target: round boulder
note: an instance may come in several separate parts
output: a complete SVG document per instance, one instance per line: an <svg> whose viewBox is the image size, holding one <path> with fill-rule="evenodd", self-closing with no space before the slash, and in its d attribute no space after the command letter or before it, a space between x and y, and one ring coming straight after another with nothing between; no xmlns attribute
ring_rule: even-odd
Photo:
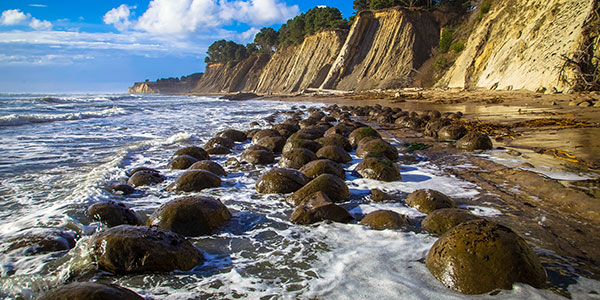
<svg viewBox="0 0 600 300"><path fill-rule="evenodd" d="M408 220L402 215L390 210L378 210L367 214L363 218L359 223L367 226L371 228L376 230L393 229L406 229L411 226Z"/></svg>
<svg viewBox="0 0 600 300"><path fill-rule="evenodd" d="M356 153L356 156L360 158L364 158L370 155L382 155L386 157L392 161L398 161L399 156L398 151L394 146L387 142L382 139L374 139L359 143Z"/></svg>
<svg viewBox="0 0 600 300"><path fill-rule="evenodd" d="M257 165L262 165L274 163L274 153L268 150L252 150L248 149L242 153L241 160L241 161Z"/></svg>
<svg viewBox="0 0 600 300"><path fill-rule="evenodd" d="M75 235L72 231L67 231L56 228L30 228L20 232L14 237L5 239L1 245L0 243L0 252L4 253L13 251L18 249L26 255L33 255L51 252L55 252L69 250L75 246Z"/></svg>
<svg viewBox="0 0 600 300"><path fill-rule="evenodd" d="M176 270L186 271L203 262L203 255L188 241L181 235L159 227L120 225L95 233L91 238L88 246L91 257L97 264L99 268L116 274L154 272L170 272Z"/></svg>
<svg viewBox="0 0 600 300"><path fill-rule="evenodd" d="M227 129L227 130L219 132L216 136L226 137L236 142L245 142L247 139L246 133L243 132L238 130L232 129Z"/></svg>
<svg viewBox="0 0 600 300"><path fill-rule="evenodd" d="M252 139L252 143L256 143L257 142L261 139L265 137L272 136L280 136L280 134L277 130L273 129L262 129L264 130L260 130L253 134Z"/></svg>
<svg viewBox="0 0 600 300"><path fill-rule="evenodd" d="M311 196L295 209L290 219L292 223L307 225L327 220L335 222L345 223L352 222L353 218L345 209L333 203L332 202L327 195L320 191Z"/></svg>
<svg viewBox="0 0 600 300"><path fill-rule="evenodd" d="M221 146L229 149L233 148L235 144L233 140L227 137L222 136L218 136L209 140L204 147L205 149L209 149L217 146Z"/></svg>
<svg viewBox="0 0 600 300"><path fill-rule="evenodd" d="M307 149L313 152L316 152L323 146L315 140L296 138L290 137L286 142L282 150L283 153L285 153L295 149L299 149L302 148Z"/></svg>
<svg viewBox="0 0 600 300"><path fill-rule="evenodd" d="M316 154L310 150L302 148L297 148L299 149L294 149L284 153L279 161L278 165L283 168L299 169L303 166L309 162L317 159Z"/></svg>
<svg viewBox="0 0 600 300"><path fill-rule="evenodd" d="M115 299L130 300L144 300L144 298L130 290L117 285L92 282L77 282L62 286L57 288L46 293L37 299L40 300L62 300L66 299L71 300L111 300Z"/></svg>
<svg viewBox="0 0 600 300"><path fill-rule="evenodd" d="M453 208L444 208L435 210L428 214L426 218L422 222L422 227L429 232L433 234L441 235L458 225L465 222L480 218L466 210Z"/></svg>
<svg viewBox="0 0 600 300"><path fill-rule="evenodd" d="M363 159L357 166L355 170L358 174L365 178L389 182L399 180L402 178L398 167L395 163L385 157L372 157L370 156Z"/></svg>
<svg viewBox="0 0 600 300"><path fill-rule="evenodd" d="M109 188L110 192L116 194L127 195L131 194L135 192L135 189L131 186L127 184L119 183L118 183L111 185Z"/></svg>
<svg viewBox="0 0 600 300"><path fill-rule="evenodd" d="M438 139L445 140L457 140L463 137L468 132L463 126L455 125L451 125L443 127L438 131L438 136L437 134Z"/></svg>
<svg viewBox="0 0 600 300"><path fill-rule="evenodd" d="M207 235L216 231L216 229L226 223L232 216L230 212L227 208L220 200L208 197L198 196L187 196L172 200L164 204L156 211L152 215L148 220L146 225L151 226L157 226L185 236L193 236Z"/></svg>
<svg viewBox="0 0 600 300"><path fill-rule="evenodd" d="M278 124L272 127L272 129L274 129L278 131L282 137L286 138L286 139L299 130L301 129L298 125L282 123L283 124Z"/></svg>
<svg viewBox="0 0 600 300"><path fill-rule="evenodd" d="M353 148L350 144L346 138L339 134L331 134L329 135L324 137L317 140L322 146L327 146L332 145L337 146L343 148L346 152L351 152Z"/></svg>
<svg viewBox="0 0 600 300"><path fill-rule="evenodd" d="M151 171L138 171L133 174L128 180L128 184L135 186L135 187L155 184L163 182L165 179L161 174Z"/></svg>
<svg viewBox="0 0 600 300"><path fill-rule="evenodd" d="M468 151L481 150L492 150L493 146L491 139L487 135L475 132L469 132L461 138L456 142L456 148L461 149Z"/></svg>
<svg viewBox="0 0 600 300"><path fill-rule="evenodd" d="M211 155L223 155L231 153L231 149L221 145L216 145L212 147L207 149L206 151Z"/></svg>
<svg viewBox="0 0 600 300"><path fill-rule="evenodd" d="M275 153L281 153L285 144L286 144L286 140L284 137L278 136L268 136L270 137L265 137L259 140L256 144L262 146Z"/></svg>
<svg viewBox="0 0 600 300"><path fill-rule="evenodd" d="M408 195L406 200L406 204L424 213L428 214L433 211L438 209L447 208L452 208L456 207L455 202L451 198L444 194L435 190L427 189L421 189L415 191Z"/></svg>
<svg viewBox="0 0 600 300"><path fill-rule="evenodd" d="M336 176L329 174L322 174L288 197L286 199L287 202L295 206L299 205L309 198L316 192L321 191L329 197L332 202L339 202L349 198L350 194L348 187L343 180Z"/></svg>
<svg viewBox="0 0 600 300"><path fill-rule="evenodd" d="M197 192L207 188L218 187L221 185L221 180L218 176L211 172L204 170L190 170L182 174L177 181L167 187L167 191L182 192Z"/></svg>
<svg viewBox="0 0 600 300"><path fill-rule="evenodd" d="M171 160L167 166L171 169L178 169L180 170L187 169L193 164L198 161L198 160L191 156L187 155L180 155L171 159Z"/></svg>
<svg viewBox="0 0 600 300"><path fill-rule="evenodd" d="M329 145L331 146L325 146L318 150L316 154L318 158L323 159L329 159L336 162L341 163L347 163L353 160L352 159L351 157L344 149L334 145Z"/></svg>
<svg viewBox="0 0 600 300"><path fill-rule="evenodd" d="M440 129L446 126L451 125L452 121L449 119L438 119L428 122L427 124L424 131L425 135L435 137L437 137Z"/></svg>
<svg viewBox="0 0 600 300"><path fill-rule="evenodd" d="M349 138L349 143L353 146L357 146L360 141L361 140L366 137L368 137L381 138L380 134L374 129L371 127L362 127L357 129L356 129L350 133Z"/></svg>
<svg viewBox="0 0 600 300"><path fill-rule="evenodd" d="M509 228L486 220L481 219L463 223L453 228L438 239L431 248L426 259L426 266L435 277L448 287L464 294L478 294L487 293L497 289L511 289L514 283L521 282L540 289L546 282L546 274L537 256L524 240Z"/></svg>
<svg viewBox="0 0 600 300"><path fill-rule="evenodd" d="M328 129L324 134L325 137L336 134L338 134L344 137L346 137L352 132L353 128L344 124L338 124Z"/></svg>
<svg viewBox="0 0 600 300"><path fill-rule="evenodd" d="M133 176L136 172L143 171L156 173L160 173L159 171L151 168L145 167L138 167L131 169L127 171L126 172L127 177L129 177Z"/></svg>
<svg viewBox="0 0 600 300"><path fill-rule="evenodd" d="M203 148L192 146L188 147L186 147L181 149L176 152L173 156L186 155L188 155L193 157L198 160L208 160L210 159L209 155Z"/></svg>
<svg viewBox="0 0 600 300"><path fill-rule="evenodd" d="M204 170L209 171L217 175L222 176L227 176L227 173L222 166L217 163L213 161L207 160L202 160L204 161L199 161L195 163L188 168L191 170Z"/></svg>
<svg viewBox="0 0 600 300"><path fill-rule="evenodd" d="M327 159L318 159L320 160L315 160L308 163L301 168L300 167L300 171L309 178L313 179L317 177L322 174L331 174L336 176L342 179L346 178L344 169L340 164L331 160Z"/></svg>
<svg viewBox="0 0 600 300"><path fill-rule="evenodd" d="M296 191L308 183L309 179L301 172L293 169L275 168L262 175L256 184L256 190L260 193L266 194L283 193L291 193Z"/></svg>
<svg viewBox="0 0 600 300"><path fill-rule="evenodd" d="M96 203L91 206L87 209L87 215L91 217L92 219L100 222L110 227L127 224L128 225L136 225L140 224L140 222L135 214L132 210L127 208L123 203L114 202L113 200L109 202L104 202Z"/></svg>

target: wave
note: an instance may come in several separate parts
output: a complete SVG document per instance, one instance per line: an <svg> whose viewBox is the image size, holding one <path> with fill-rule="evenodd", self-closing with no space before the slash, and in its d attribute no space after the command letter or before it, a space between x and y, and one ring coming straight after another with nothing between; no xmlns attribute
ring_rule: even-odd
<svg viewBox="0 0 600 300"><path fill-rule="evenodd" d="M118 107L113 107L111 108L99 111L93 111L73 113L61 114L54 115L50 114L37 114L23 115L13 114L0 117L0 126L17 126L38 123L45 123L59 121L77 120L95 118L101 118L122 115L126 113L125 109Z"/></svg>

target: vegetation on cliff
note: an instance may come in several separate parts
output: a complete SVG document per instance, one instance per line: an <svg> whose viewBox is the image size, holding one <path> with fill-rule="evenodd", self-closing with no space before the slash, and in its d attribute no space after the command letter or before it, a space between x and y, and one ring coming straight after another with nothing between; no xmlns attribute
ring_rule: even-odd
<svg viewBox="0 0 600 300"><path fill-rule="evenodd" d="M349 27L348 21L343 18L341 13L337 8L327 7L316 7L287 21L279 30L278 45L282 46L297 45L303 42L305 36L310 35L318 31L326 29L348 29Z"/></svg>

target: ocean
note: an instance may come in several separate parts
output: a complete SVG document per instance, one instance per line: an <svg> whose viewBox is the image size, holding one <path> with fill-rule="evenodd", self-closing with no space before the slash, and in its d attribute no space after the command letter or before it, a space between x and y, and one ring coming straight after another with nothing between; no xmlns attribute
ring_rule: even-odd
<svg viewBox="0 0 600 300"><path fill-rule="evenodd" d="M86 216L86 209L93 203L110 200L122 202L143 218L150 215L162 204L179 196L164 189L184 171L167 169L167 165L174 152L186 146L201 146L218 132L228 128L243 130L253 129L252 121L267 128L267 118L275 113L296 109L302 105L320 107L324 105L273 101L254 101L232 102L211 97L99 94L57 95L0 94L0 246L0 299L33 299L43 291L77 279L115 283L133 290L145 297L157 299L504 299L560 299L558 294L521 284L495 295L466 296L448 289L433 277L424 265L424 257L436 238L424 232L374 231L357 224L322 223L310 226L295 225L288 220L293 210L284 200L284 195L260 195L254 188L257 178L273 166L260 166L248 171L230 171L220 187L204 190L200 194L218 198L230 209L234 217L217 234L189 239L205 254L206 262L189 271L118 276L95 270L85 248L90 236L104 227ZM406 194L420 188L434 188L453 197L474 197L482 192L478 187L445 174L437 167L424 160L401 166L402 181L388 183L353 177L351 171L359 161L352 152L353 161L347 165L347 183L352 194L351 199L342 205L358 218L376 209L391 209L413 218L424 215L402 203L373 203L368 200L369 190L374 188ZM77 243L70 251L37 253L8 248L11 240L18 236L46 232L56 230L76 237ZM142 166L158 169L168 178L163 184L138 188L134 194L126 196L112 194L107 187L127 179L124 171ZM590 288L598 286L598 282L582 277L568 287L574 298L586 299ZM222 166L229 157L239 157L249 143L236 143L232 154L210 156ZM483 216L492 216L501 212L483 205L466 207L474 213ZM282 122L286 114L276 114L276 122Z"/></svg>

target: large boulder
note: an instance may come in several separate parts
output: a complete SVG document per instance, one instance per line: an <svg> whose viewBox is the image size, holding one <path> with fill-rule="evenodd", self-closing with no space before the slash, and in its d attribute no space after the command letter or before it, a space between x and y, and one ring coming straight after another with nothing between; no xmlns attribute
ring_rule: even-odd
<svg viewBox="0 0 600 300"><path fill-rule="evenodd" d="M328 129L324 134L325 138L331 135L338 134L344 137L348 137L348 136L354 129L354 127L349 126L345 124L340 123Z"/></svg>
<svg viewBox="0 0 600 300"><path fill-rule="evenodd" d="M203 262L203 255L188 241L183 236L159 227L120 225L96 233L91 237L88 248L91 258L96 262L99 268L117 274L153 272L170 272L176 270L186 271Z"/></svg>
<svg viewBox="0 0 600 300"><path fill-rule="evenodd" d="M204 170L209 171L219 176L227 176L227 173L221 165L213 161L209 160L202 160L204 161L199 161L193 164L188 168L191 170Z"/></svg>
<svg viewBox="0 0 600 300"><path fill-rule="evenodd" d="M308 149L314 152L317 152L322 146L321 144L313 140L307 139L298 138L290 137L286 142L282 150L283 154L284 153L291 151L295 149Z"/></svg>
<svg viewBox="0 0 600 300"><path fill-rule="evenodd" d="M433 211L438 209L447 208L452 208L456 207L455 202L451 198L444 194L438 191L429 189L421 189L415 191L408 195L406 200L406 204L424 213L428 214Z"/></svg>
<svg viewBox="0 0 600 300"><path fill-rule="evenodd" d="M228 129L218 133L217 136L227 137L228 138L236 142L244 142L248 139L245 132L233 129Z"/></svg>
<svg viewBox="0 0 600 300"><path fill-rule="evenodd" d="M231 149L221 145L216 145L206 150L208 154L213 155L223 155L228 154L232 152Z"/></svg>
<svg viewBox="0 0 600 300"><path fill-rule="evenodd" d="M299 205L305 201L315 193L320 191L327 195L332 202L339 202L349 198L350 194L348 187L343 180L336 176L329 174L322 174L288 197L286 199L287 202L295 206Z"/></svg>
<svg viewBox="0 0 600 300"><path fill-rule="evenodd" d="M328 146L332 145L337 146L343 148L346 152L351 152L353 148L345 137L339 134L330 134L330 135L320 138L316 141L318 142L323 146Z"/></svg>
<svg viewBox="0 0 600 300"><path fill-rule="evenodd" d="M448 287L464 294L479 294L486 293L499 289L511 289L514 283L520 282L528 284L540 289L546 282L546 274L537 256L524 240L509 228L486 220L480 219L463 223L448 231L435 242L428 254L426 260L426 266L435 277Z"/></svg>
<svg viewBox="0 0 600 300"><path fill-rule="evenodd" d="M452 124L452 121L449 119L443 118L445 119L439 119L428 122L426 126L424 131L425 135L434 137L438 137L438 131L442 128L444 127Z"/></svg>
<svg viewBox="0 0 600 300"><path fill-rule="evenodd" d="M117 285L92 282L77 282L62 286L47 292L36 300L114 300L118 299L123 300L144 300L144 298L131 290L122 287Z"/></svg>
<svg viewBox="0 0 600 300"><path fill-rule="evenodd" d="M345 223L351 222L353 218L345 209L333 203L325 193L318 191L311 196L295 209L290 219L292 223L307 225L327 220L336 222Z"/></svg>
<svg viewBox="0 0 600 300"><path fill-rule="evenodd" d="M342 166L338 163L328 159L318 159L320 160L315 160L308 163L301 168L300 167L300 171L309 178L313 179L317 177L322 174L331 174L336 176L344 180L346 178L345 171Z"/></svg>
<svg viewBox="0 0 600 300"><path fill-rule="evenodd" d="M294 149L284 153L279 161L278 165L283 168L299 169L303 166L309 162L317 159L316 154L310 150L302 148L297 148L299 149Z"/></svg>
<svg viewBox="0 0 600 300"><path fill-rule="evenodd" d="M280 134L277 130L273 129L262 129L264 130L260 130L253 134L252 139L252 143L256 143L257 142L261 139L265 137L272 136L280 136Z"/></svg>
<svg viewBox="0 0 600 300"><path fill-rule="evenodd" d="M359 223L367 226L371 228L376 230L393 229L403 229L405 230L411 227L409 221L402 215L390 210L378 210L367 214L363 218Z"/></svg>
<svg viewBox="0 0 600 300"><path fill-rule="evenodd" d="M157 226L185 236L194 236L207 235L213 233L230 219L232 215L225 205L220 200L208 197L200 196L187 196L172 200L164 204L156 211L152 215L148 220L146 225L151 226Z"/></svg>
<svg viewBox="0 0 600 300"><path fill-rule="evenodd" d="M481 150L490 150L493 148L493 144L491 140L487 135L475 132L469 132L461 138L456 142L456 148L461 149L468 151Z"/></svg>
<svg viewBox="0 0 600 300"><path fill-rule="evenodd" d="M277 130L280 134L282 137L286 138L286 139L299 130L300 130L300 126L294 124L290 124L282 123L283 124L278 124L273 126L272 129Z"/></svg>
<svg viewBox="0 0 600 300"><path fill-rule="evenodd" d="M4 253L18 250L27 255L33 255L51 252L65 251L75 247L75 235L73 232L64 230L57 228L31 228L19 232L18 234L12 237L5 238L0 246L0 252Z"/></svg>
<svg viewBox="0 0 600 300"><path fill-rule="evenodd" d="M275 168L262 175L256 184L256 190L260 193L266 194L283 193L291 193L296 191L308 183L309 179L301 172L293 169L281 168Z"/></svg>
<svg viewBox="0 0 600 300"><path fill-rule="evenodd" d="M336 162L341 163L347 163L353 160L352 159L351 157L344 149L334 145L330 145L328 146L322 147L322 148L318 150L316 154L319 159L329 159Z"/></svg>
<svg viewBox="0 0 600 300"><path fill-rule="evenodd" d="M221 180L218 176L211 172L204 170L190 170L182 174L177 181L167 187L167 191L182 192L197 192L207 188L215 187L219 187L221 184Z"/></svg>
<svg viewBox="0 0 600 300"><path fill-rule="evenodd" d="M357 129L356 129L350 133L349 138L349 143L353 146L357 146L360 141L361 140L366 137L368 137L381 138L380 134L374 129L371 127L362 127Z"/></svg>
<svg viewBox="0 0 600 300"><path fill-rule="evenodd" d="M108 188L109 191L114 194L129 195L135 192L135 190L131 185L122 183L117 183L110 185Z"/></svg>
<svg viewBox="0 0 600 300"><path fill-rule="evenodd" d="M286 140L284 137L278 136L269 136L261 139L256 142L256 144L262 146L275 153L281 153L285 144L286 144Z"/></svg>
<svg viewBox="0 0 600 300"><path fill-rule="evenodd" d="M221 146L229 149L233 148L235 144L233 140L227 137L221 136L217 136L213 138L212 138L208 141L204 147L206 149L208 149L213 148L217 146Z"/></svg>
<svg viewBox="0 0 600 300"><path fill-rule="evenodd" d="M306 136L308 139L313 140L323 137L324 132L329 128L327 127L328 128L312 125L311 126L300 129L297 133L297 134L301 134Z"/></svg>
<svg viewBox="0 0 600 300"><path fill-rule="evenodd" d="M135 186L135 187L155 184L163 182L166 179L161 174L156 172L150 171L138 171L133 174L128 180L128 184Z"/></svg>
<svg viewBox="0 0 600 300"><path fill-rule="evenodd" d="M422 227L429 232L433 234L441 235L458 225L465 222L480 218L466 210L453 208L444 208L435 210L428 214L426 218L422 222Z"/></svg>
<svg viewBox="0 0 600 300"><path fill-rule="evenodd" d="M397 200L397 197L394 196L378 189L371 189L370 192L370 197L372 201L377 202L383 202L393 200Z"/></svg>
<svg viewBox="0 0 600 300"><path fill-rule="evenodd" d="M137 167L126 171L125 173L127 177L131 177L132 176L136 173L141 171L157 173L161 173L158 170L146 167Z"/></svg>
<svg viewBox="0 0 600 300"><path fill-rule="evenodd" d="M196 162L198 161L198 160L191 156L187 155L180 155L171 159L171 160L168 165L168 168L172 169L176 169L180 170L187 169Z"/></svg>
<svg viewBox="0 0 600 300"><path fill-rule="evenodd" d="M274 153L268 150L253 150L249 149L245 151L244 151L241 156L241 161L257 165L262 165L274 163Z"/></svg>
<svg viewBox="0 0 600 300"><path fill-rule="evenodd" d="M398 151L394 146L387 142L382 139L373 139L363 143L359 143L356 153L356 156L360 158L364 158L370 155L382 155L386 157L392 161L398 161L399 156Z"/></svg>
<svg viewBox="0 0 600 300"><path fill-rule="evenodd" d="M208 160L210 159L209 155L203 148L192 146L188 147L186 147L181 149L176 152L173 156L186 155L188 155L193 157L198 160Z"/></svg>
<svg viewBox="0 0 600 300"><path fill-rule="evenodd" d="M465 127L458 125L450 125L443 127L439 130L437 135L438 139L443 140L457 140L461 138L466 135L468 131Z"/></svg>
<svg viewBox="0 0 600 300"><path fill-rule="evenodd" d="M398 167L394 162L385 157L372 157L370 156L363 159L357 166L355 170L360 175L365 178L389 182L399 180L402 178Z"/></svg>
<svg viewBox="0 0 600 300"><path fill-rule="evenodd" d="M141 224L135 212L128 208L122 203L111 201L108 202L102 202L96 203L90 206L87 210L87 215L93 219L102 223L110 227L127 224L128 225L136 225Z"/></svg>

